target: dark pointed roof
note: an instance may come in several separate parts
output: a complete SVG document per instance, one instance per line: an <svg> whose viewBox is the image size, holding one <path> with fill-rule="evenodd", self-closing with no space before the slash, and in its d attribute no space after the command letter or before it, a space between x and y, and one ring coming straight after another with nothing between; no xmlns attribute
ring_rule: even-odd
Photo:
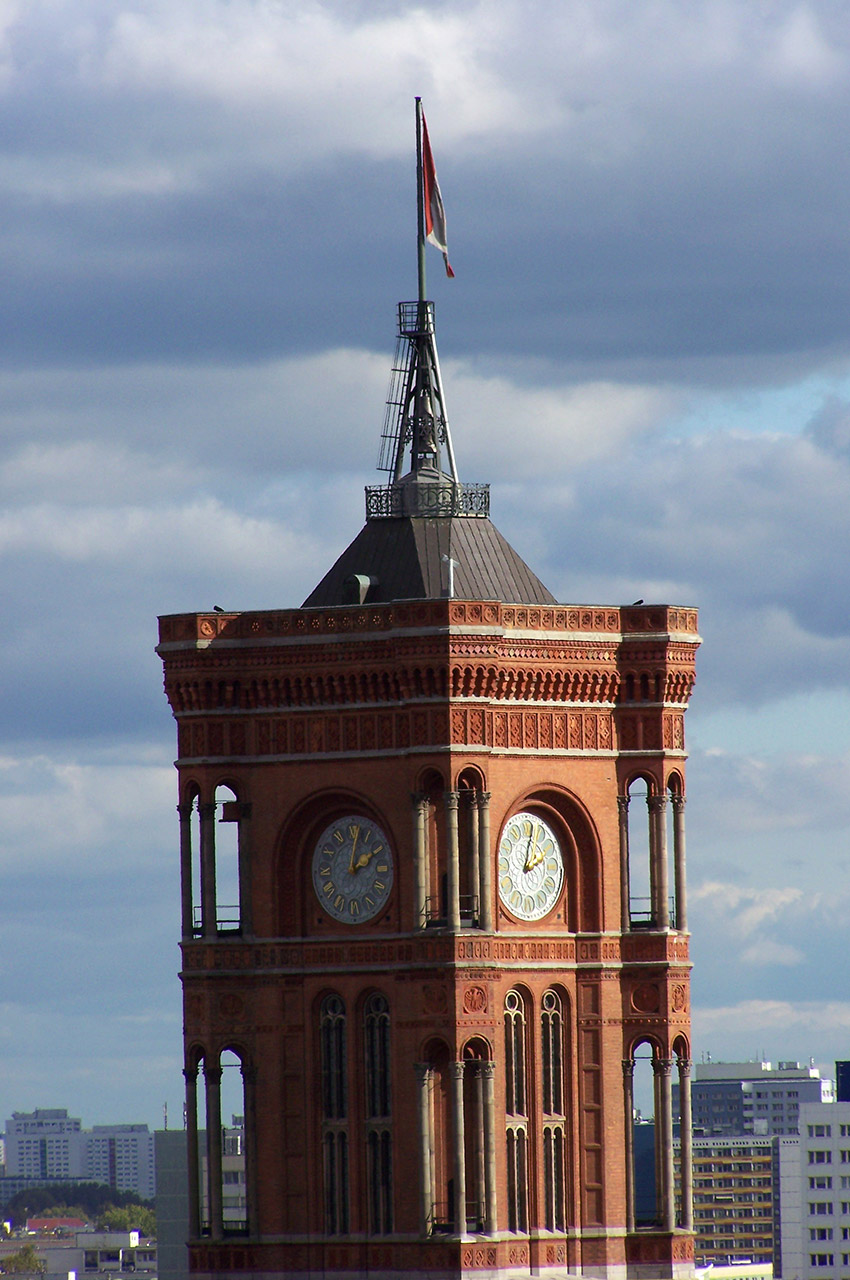
<svg viewBox="0 0 850 1280"><path fill-rule="evenodd" d="M555 604L555 598L485 516L453 516L449 517L408 517L371 519L303 603L305 607L325 607L350 603L436 598L448 595L448 566L443 556L455 560L453 594L460 599L496 600L516 604ZM373 580L367 583L362 597L356 593L355 576Z"/></svg>

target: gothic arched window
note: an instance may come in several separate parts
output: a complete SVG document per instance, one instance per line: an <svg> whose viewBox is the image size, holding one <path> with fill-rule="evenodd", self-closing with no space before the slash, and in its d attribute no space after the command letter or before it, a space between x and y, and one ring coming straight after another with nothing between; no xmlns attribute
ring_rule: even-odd
<svg viewBox="0 0 850 1280"><path fill-rule="evenodd" d="M348 1108L347 1073L347 1032L345 1006L338 995L325 996L320 1009L320 1030L325 1208L325 1230L327 1234L346 1234L349 1229Z"/></svg>
<svg viewBox="0 0 850 1280"><path fill-rule="evenodd" d="M506 994L504 1012L506 1079L506 1114L508 1227L510 1231L527 1232L528 1136L526 1070L526 1012L523 997L517 990L511 990Z"/></svg>
<svg viewBox="0 0 850 1280"><path fill-rule="evenodd" d="M556 991L548 990L543 995L541 1009L542 1073L544 1122L543 1131L543 1145L545 1224L548 1230L565 1230L565 1131L564 1024L562 1000Z"/></svg>
<svg viewBox="0 0 850 1280"><path fill-rule="evenodd" d="M364 1010L364 1027L367 1167L370 1229L373 1235L390 1234L393 1228L392 1199L391 1070L389 1005L383 994L375 993L367 1000Z"/></svg>

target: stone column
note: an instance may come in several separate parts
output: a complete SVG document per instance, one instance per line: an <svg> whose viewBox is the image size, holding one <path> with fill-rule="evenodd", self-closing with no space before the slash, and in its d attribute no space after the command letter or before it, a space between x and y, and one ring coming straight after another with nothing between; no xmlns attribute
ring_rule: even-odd
<svg viewBox="0 0 850 1280"><path fill-rule="evenodd" d="M680 1177L681 1199L681 1227L685 1230L693 1230L692 1135L691 1082L691 1064L689 1060L679 1057L678 1062L678 1073L680 1112Z"/></svg>
<svg viewBox="0 0 850 1280"><path fill-rule="evenodd" d="M468 879L470 892L477 900L477 910L474 906L470 914L474 917L476 925L480 928L481 916L480 870L479 827L479 813L476 791L470 789L463 792L465 802L467 810L467 822L469 861L469 875Z"/></svg>
<svg viewBox="0 0 850 1280"><path fill-rule="evenodd" d="M420 1201L419 1224L420 1234L427 1237L430 1233L433 1208L433 1181L432 1177L430 1096L431 1068L428 1063L415 1063L417 1084L419 1139L419 1179Z"/></svg>
<svg viewBox="0 0 850 1280"><path fill-rule="evenodd" d="M485 1096L483 1067L485 1063L479 1059L474 1065L475 1108L474 1127L474 1151L475 1161L473 1195L476 1208L476 1231L481 1231L486 1214L486 1168L484 1126Z"/></svg>
<svg viewBox="0 0 850 1280"><path fill-rule="evenodd" d="M658 1157L659 1191L662 1230L670 1232L674 1229L675 1221L674 1160L672 1115L672 1059L653 1059L653 1068L657 1082L656 1147Z"/></svg>
<svg viewBox="0 0 850 1280"><path fill-rule="evenodd" d="M493 1234L497 1231L497 1192L495 1105L495 1062L487 1061L481 1064L484 1083L484 1117L485 1195L485 1207L484 1228L486 1233Z"/></svg>
<svg viewBox="0 0 850 1280"><path fill-rule="evenodd" d="M204 937L215 937L217 932L216 902L215 817L215 803L199 804L200 816L200 831L201 891L202 931Z"/></svg>
<svg viewBox="0 0 850 1280"><path fill-rule="evenodd" d="M490 834L490 792L477 792L477 800L479 815L479 859L480 881L480 913L481 929L486 932L493 932L492 862Z"/></svg>
<svg viewBox="0 0 850 1280"><path fill-rule="evenodd" d="M447 862L448 928L453 932L458 932L461 926L460 917L458 811L458 791L446 791L444 797L446 816L447 840Z"/></svg>
<svg viewBox="0 0 850 1280"><path fill-rule="evenodd" d="M411 796L413 820L415 887L415 927L422 929L427 925L427 831L428 797L423 793L415 793Z"/></svg>
<svg viewBox="0 0 850 1280"><path fill-rule="evenodd" d="M685 797L681 795L673 795L671 799L673 811L674 873L675 892L676 928L683 933L687 931L686 859L685 852Z"/></svg>
<svg viewBox="0 0 850 1280"><path fill-rule="evenodd" d="M624 933L631 929L630 899L629 837L629 795L622 795L617 797L619 822L619 842L621 889L621 928Z"/></svg>
<svg viewBox="0 0 850 1280"><path fill-rule="evenodd" d="M655 901L653 907L655 924L658 929L668 929L670 924L669 915L669 882L667 848L666 815L666 795L660 794L649 798L651 818L651 861L654 867Z"/></svg>
<svg viewBox="0 0 850 1280"><path fill-rule="evenodd" d="M191 821L194 803L190 801L178 805L180 844L181 915L181 933L184 940L191 939L194 935L193 890L192 881L192 838Z"/></svg>
<svg viewBox="0 0 850 1280"><path fill-rule="evenodd" d="M184 1069L186 1108L187 1172L188 1180L188 1232L190 1239L197 1239L200 1235L200 1181L197 1112L197 1066Z"/></svg>
<svg viewBox="0 0 850 1280"><path fill-rule="evenodd" d="M243 1079L245 1168L246 1186L246 1215L248 1236L259 1237L258 1206L257 1128L256 1115L256 1089L257 1067L241 1064L241 1074Z"/></svg>
<svg viewBox="0 0 850 1280"><path fill-rule="evenodd" d="M251 832L252 804L242 803L239 810L238 835L239 912L240 931L243 937L253 937L252 884L252 855Z"/></svg>
<svg viewBox="0 0 850 1280"><path fill-rule="evenodd" d="M212 1239L221 1239L223 1234L222 1195L222 1138L221 1115L221 1086L222 1070L220 1065L212 1065L204 1061L206 1108L208 1193L210 1225L210 1234Z"/></svg>
<svg viewBox="0 0 850 1280"><path fill-rule="evenodd" d="M464 1107L464 1061L456 1061L449 1064L451 1091L454 1159L453 1163L454 1185L454 1224L455 1234L463 1236L466 1232L466 1185Z"/></svg>
<svg viewBox="0 0 850 1280"><path fill-rule="evenodd" d="M634 1163L634 1072L635 1062L633 1058L622 1060L625 1131L626 1209L626 1230L630 1233L635 1232L635 1186Z"/></svg>

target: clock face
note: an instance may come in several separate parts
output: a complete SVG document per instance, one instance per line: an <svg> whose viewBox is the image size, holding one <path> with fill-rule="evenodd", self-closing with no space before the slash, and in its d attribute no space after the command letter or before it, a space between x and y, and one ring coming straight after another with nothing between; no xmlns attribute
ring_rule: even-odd
<svg viewBox="0 0 850 1280"><path fill-rule="evenodd" d="M380 912L388 900L393 885L393 864L388 838L377 823L358 815L349 815L337 819L324 830L316 844L312 861L312 876L315 892L324 910L336 920L352 924L368 921Z"/></svg>
<svg viewBox="0 0 850 1280"><path fill-rule="evenodd" d="M504 906L515 916L523 920L532 921L540 919L550 912L560 896L564 880L564 866L559 842L551 828L543 819L530 812L519 812L509 819L502 833L498 855L499 895Z"/></svg>

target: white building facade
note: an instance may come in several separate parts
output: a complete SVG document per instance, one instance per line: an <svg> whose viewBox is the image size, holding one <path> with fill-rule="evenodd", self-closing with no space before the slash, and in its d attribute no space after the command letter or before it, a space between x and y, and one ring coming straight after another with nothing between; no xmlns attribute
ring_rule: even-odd
<svg viewBox="0 0 850 1280"><path fill-rule="evenodd" d="M70 1117L65 1109L40 1109L30 1113L14 1113L5 1125L6 1174L8 1178L63 1179L104 1183L119 1191L133 1192L143 1199L153 1199L156 1192L154 1136L143 1123L96 1127L85 1131L79 1118Z"/></svg>
<svg viewBox="0 0 850 1280"><path fill-rule="evenodd" d="M827 1104L811 1103L800 1106L799 1136L778 1138L779 1188L779 1246L775 1262L776 1275L790 1280L850 1280L850 1102L834 1102Z"/></svg>

